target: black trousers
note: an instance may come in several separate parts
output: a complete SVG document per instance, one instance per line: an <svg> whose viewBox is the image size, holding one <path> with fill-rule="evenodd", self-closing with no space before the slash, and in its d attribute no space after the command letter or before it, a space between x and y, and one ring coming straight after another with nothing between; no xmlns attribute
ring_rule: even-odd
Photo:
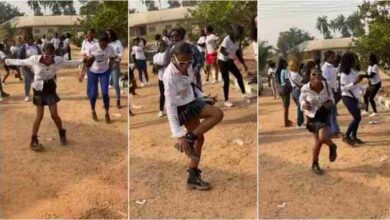
<svg viewBox="0 0 390 220"><path fill-rule="evenodd" d="M163 111L164 109L165 100L164 89L164 85L163 81L159 80L159 89L160 93L159 106L160 111Z"/></svg>
<svg viewBox="0 0 390 220"><path fill-rule="evenodd" d="M377 113L376 104L374 99L382 85L381 86L381 82L378 83L373 85L369 85L369 86L366 91L364 95L364 101L366 105L366 109L364 110L368 111L369 103L371 104L373 111L373 112Z"/></svg>
<svg viewBox="0 0 390 220"><path fill-rule="evenodd" d="M245 92L245 88L242 75L241 73L235 64L233 60L224 61L220 60L218 60L218 64L220 72L221 72L224 83L224 84L223 88L225 101L229 100L229 84L230 86L229 79L229 72L231 72L235 78L236 78L242 93L244 94Z"/></svg>

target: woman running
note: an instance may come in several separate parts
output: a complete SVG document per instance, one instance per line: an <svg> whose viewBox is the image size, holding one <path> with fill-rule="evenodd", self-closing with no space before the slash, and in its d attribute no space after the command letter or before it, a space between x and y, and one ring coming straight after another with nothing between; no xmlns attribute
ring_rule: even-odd
<svg viewBox="0 0 390 220"><path fill-rule="evenodd" d="M107 32L108 36L109 34L110 41L110 45L114 50L115 54L117 55L114 62L113 67L111 74L111 79L112 79L115 90L116 96L116 100L117 108L120 109L121 107L121 92L120 83L121 71L120 67L121 61L122 55L123 57L124 50L123 46L121 42L118 38L116 33L111 29L110 28Z"/></svg>
<svg viewBox="0 0 390 220"><path fill-rule="evenodd" d="M329 124L327 119L328 119L330 113L330 109L334 103L332 89L328 85L322 78L320 69L314 68L311 71L310 82L306 84L302 87L301 92L299 99L299 102L307 117L307 124L306 126L309 132L313 133L314 141L315 145L313 150L312 167L312 171L316 174L320 175L323 174L323 170L319 167L319 156L322 145L325 144L329 146L329 159L332 163L336 160L337 156L337 147L328 136L328 130Z"/></svg>
<svg viewBox="0 0 390 220"><path fill-rule="evenodd" d="M288 127L292 126L292 121L289 120L289 115L290 97L292 88L289 80L287 67L287 63L284 59L280 59L278 65L276 72L277 85L278 93L282 100L284 111L284 127Z"/></svg>
<svg viewBox="0 0 390 220"><path fill-rule="evenodd" d="M131 54L135 63L137 69L139 73L140 87L144 87L146 85L150 85L149 80L147 69L146 57L144 51L144 45L143 41L139 38L135 38L133 42L135 44L133 45ZM144 80L145 78L145 82Z"/></svg>
<svg viewBox="0 0 390 220"><path fill-rule="evenodd" d="M358 74L357 70L358 66L357 62L353 53L347 53L343 55L340 66L340 70L341 74L340 78L341 86L341 92L342 90L341 98L343 102L347 108L353 119L348 128L342 141L352 146L356 144L363 144L364 142L357 137L357 133L361 119L361 113L359 101L360 89L359 83L363 80L364 76Z"/></svg>
<svg viewBox="0 0 390 220"><path fill-rule="evenodd" d="M218 65L221 72L224 83L223 89L225 101L224 106L228 107L232 107L233 103L229 101L229 87L230 85L229 72L231 72L237 80L238 84L240 88L244 98L249 98L246 93L242 75L240 71L235 64L235 59L238 59L244 67L245 71L249 70L245 63L241 49L241 45L240 41L243 35L244 31L242 26L231 25L231 33L223 39L220 48L220 52L218 58Z"/></svg>
<svg viewBox="0 0 390 220"><path fill-rule="evenodd" d="M157 44L158 46L158 53L155 54L153 58L154 69L158 72L159 88L160 95L159 102L159 110L158 117L163 117L164 115L165 98L164 93L164 88L163 77L165 69L164 62L165 54L167 50L167 46L165 41L161 39L162 40L159 40Z"/></svg>
<svg viewBox="0 0 390 220"><path fill-rule="evenodd" d="M37 109L37 114L34 122L30 147L34 151L39 151L43 150L43 145L40 144L38 140L38 133L40 125L44 115L44 106L48 106L52 118L56 125L59 132L61 145L67 145L66 132L62 125L62 121L57 110L57 104L60 100L57 94L55 78L58 70L66 67L71 68L75 68L80 65L83 61L68 61L59 56L55 56L55 49L52 43L46 43L43 48L43 55L33 55L26 59L6 59L5 62L8 65L13 65L17 66L28 67L32 69L34 74L33 81L33 103Z"/></svg>
<svg viewBox="0 0 390 220"><path fill-rule="evenodd" d="M97 113L95 108L98 94L98 85L100 80L100 82L104 105L105 113L105 119L106 123L110 123L111 121L109 113L110 100L109 99L109 81L114 62L117 55L114 50L109 44L110 43L108 34L104 32L99 38L97 44L92 45L87 53L87 59L90 66L88 69L88 76L87 87L88 95L92 112L92 117L94 121L98 121ZM82 82L84 76L82 73L79 78L79 81Z"/></svg>
<svg viewBox="0 0 390 220"><path fill-rule="evenodd" d="M381 83L381 79L379 73L378 60L375 54L371 53L369 56L369 64L367 73L368 75L368 81L369 85L364 95L365 108L362 112L362 115L367 115L368 113L369 104L371 104L372 110L373 108L373 113L368 116L370 117L374 117L378 115L376 107L375 98L375 97L379 91L382 85Z"/></svg>
<svg viewBox="0 0 390 220"><path fill-rule="evenodd" d="M223 113L220 109L213 106L216 98L204 97L200 89L196 86L192 65L193 59L191 46L187 43L182 41L177 44L173 50L173 56L170 63L164 72L163 80L165 91L167 113L170 126L173 137L179 139L175 147L182 152L184 151L190 159L189 170L189 176L187 182L187 187L191 189L206 190L210 188L210 184L201 179L201 172L198 167L204 141L204 134L221 121L223 117ZM184 125L186 129L182 127Z"/></svg>

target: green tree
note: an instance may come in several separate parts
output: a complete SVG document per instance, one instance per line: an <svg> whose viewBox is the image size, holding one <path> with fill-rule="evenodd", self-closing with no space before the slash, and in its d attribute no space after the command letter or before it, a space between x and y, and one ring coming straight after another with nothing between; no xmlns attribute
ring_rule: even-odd
<svg viewBox="0 0 390 220"><path fill-rule="evenodd" d="M25 14L21 12L20 12L19 8L16 7L6 2L0 2L0 24L1 24L13 18L14 17L18 16L22 16Z"/></svg>
<svg viewBox="0 0 390 220"><path fill-rule="evenodd" d="M61 14L68 15L75 15L76 11L73 4L73 1L69 1L57 0L53 1L43 0L28 0L28 4L30 8L34 11L34 15L43 15L42 11L41 13L41 9L42 7L44 11L47 16L47 9L50 9L52 15L63 15Z"/></svg>
<svg viewBox="0 0 390 220"><path fill-rule="evenodd" d="M258 64L258 68L260 71L260 72L264 70L267 66L267 64L270 59L272 55L272 46L268 45L267 42L263 41L260 41L258 45L258 55L259 59Z"/></svg>
<svg viewBox="0 0 390 220"><path fill-rule="evenodd" d="M195 6L199 4L201 2L198 0L182 0L182 6L184 7L191 6Z"/></svg>
<svg viewBox="0 0 390 220"><path fill-rule="evenodd" d="M32 0L28 0L27 2L28 6L32 9L35 16L42 16L43 14L41 10L41 7L38 1Z"/></svg>
<svg viewBox="0 0 390 220"><path fill-rule="evenodd" d="M329 28L332 30L333 34L333 38L337 37L336 36L336 31L338 30L338 26L337 25L336 20L331 20L329 23Z"/></svg>
<svg viewBox="0 0 390 220"><path fill-rule="evenodd" d="M145 7L146 5L148 11L153 11L158 10L158 6L157 8L156 3L154 0L142 0L143 4L145 4Z"/></svg>
<svg viewBox="0 0 390 220"><path fill-rule="evenodd" d="M176 8L181 6L180 2L178 1L180 0L168 0L168 2L167 2L169 6L169 8Z"/></svg>
<svg viewBox="0 0 390 220"><path fill-rule="evenodd" d="M80 15L91 15L95 14L99 7L101 3L98 1L91 1L81 0L79 1L82 6L80 8Z"/></svg>
<svg viewBox="0 0 390 220"><path fill-rule="evenodd" d="M315 39L309 33L303 30L296 28L290 28L289 30L284 32L280 32L278 37L277 46L278 52L282 54L282 56L286 57L288 53L292 48L305 41Z"/></svg>
<svg viewBox="0 0 390 220"><path fill-rule="evenodd" d="M318 17L317 20L316 26L317 30L318 30L323 34L325 39L330 39L332 37L329 29L329 24L327 18L327 16L321 16L323 17Z"/></svg>

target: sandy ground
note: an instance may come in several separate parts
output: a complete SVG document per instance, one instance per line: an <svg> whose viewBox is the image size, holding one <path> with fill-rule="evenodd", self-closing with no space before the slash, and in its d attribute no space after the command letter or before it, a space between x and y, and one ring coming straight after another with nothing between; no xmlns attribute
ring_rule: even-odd
<svg viewBox="0 0 390 220"><path fill-rule="evenodd" d="M389 125L390 121L389 112L379 107L380 117L375 119L379 124L369 125L369 119L366 115L362 120L358 134L367 143L358 147L353 148L345 144L339 139L333 139L338 146L338 160L331 164L328 159L328 146L323 146L320 158L320 164L326 173L322 176L316 176L311 171L311 157L313 142L312 136L306 129L288 128L283 128L282 107L281 100L271 98L269 87L265 86L265 90L259 101L259 120L260 126L259 143L260 205L259 214L260 218L324 218L328 219L343 218L353 219L358 218L389 218L389 208L390 202L389 198L390 188L389 178L390 174L390 143L389 139L390 129ZM347 126L352 118L341 101L338 106L340 115L338 119L342 133L346 131ZM296 104L291 100L290 111L290 119L296 124Z"/></svg>
<svg viewBox="0 0 390 220"><path fill-rule="evenodd" d="M0 103L1 129L1 176L0 199L0 218L127 218L127 144L128 124L127 107L119 110L114 107L111 111L113 123L108 125L103 121L104 115L102 100L97 101L97 111L101 121L95 122L91 119L89 103L86 97L86 82L79 83L75 76L80 70L62 70L59 75L57 91L61 99L58 106L60 115L67 130L69 144L65 147L60 145L57 130L51 119L48 109L46 109L39 134L40 142L46 147L46 151L41 153L32 152L29 148L32 125L35 118L35 108L31 102L24 102L23 91L23 83L18 81L11 75L4 87L11 96ZM115 106L114 90L110 90L111 102ZM127 106L127 94L122 99L122 103ZM3 77L5 73L1 67L0 72Z"/></svg>
<svg viewBox="0 0 390 220"><path fill-rule="evenodd" d="M237 106L230 108L222 107L222 102L215 104L224 110L224 120L205 135L206 140L200 166L204 179L212 184L213 188L209 191L194 191L186 189L187 171L187 158L175 150L174 146L175 140L170 137L169 125L166 117L157 119L159 93L157 85L157 77L153 76L152 81L152 86L137 90L139 97L131 98L131 104L143 107L139 109L133 109L135 116L130 118L130 218L252 218L256 218L256 127L256 103L248 104L242 99L238 89L231 87L231 100ZM222 92L221 83L212 85L206 85L204 89L206 94L218 95L222 99ZM242 145L236 144L236 139L242 140ZM139 205L137 202L145 202Z"/></svg>

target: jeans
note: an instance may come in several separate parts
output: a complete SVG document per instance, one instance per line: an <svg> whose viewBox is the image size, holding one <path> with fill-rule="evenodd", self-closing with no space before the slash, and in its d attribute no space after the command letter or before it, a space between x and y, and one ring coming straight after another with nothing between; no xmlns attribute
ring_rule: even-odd
<svg viewBox="0 0 390 220"><path fill-rule="evenodd" d="M149 82L149 79L147 69L147 65L146 60L135 60L136 67L139 73L139 79L141 83L145 82L143 80L142 73L144 73L144 75L146 82Z"/></svg>
<svg viewBox="0 0 390 220"><path fill-rule="evenodd" d="M242 75L241 73L235 64L233 60L221 61L223 60L218 60L218 64L220 72L221 72L224 83L224 84L223 88L225 101L229 100L229 84L230 86L229 77L229 73L230 71L233 75L237 80L237 81L242 93L245 94L245 88Z"/></svg>
<svg viewBox="0 0 390 220"><path fill-rule="evenodd" d="M346 137L355 138L357 137L357 133L360 121L361 121L361 112L359 108L359 100L348 96L342 96L342 100L345 105L350 113L353 117L353 119L351 123L350 123L345 135Z"/></svg>
<svg viewBox="0 0 390 220"><path fill-rule="evenodd" d="M299 126L303 125L304 121L304 116L303 112L300 107L299 98L301 92L299 87L294 87L292 91L292 93L293 99L297 106L297 125Z"/></svg>
<svg viewBox="0 0 390 220"><path fill-rule="evenodd" d="M34 72L30 69L32 68L26 67L21 67L21 72L23 75L24 79L24 83L25 97L30 96L31 85L34 79Z"/></svg>
<svg viewBox="0 0 390 220"><path fill-rule="evenodd" d="M114 67L111 71L111 77L112 85L114 86L117 100L119 100L121 97L120 79L120 77L121 75L119 63L115 63Z"/></svg>
<svg viewBox="0 0 390 220"><path fill-rule="evenodd" d="M100 79L101 90L103 98L104 106L104 107L107 111L109 108L109 82L111 71L110 69L103 73L95 73L89 70L88 73L88 79L87 84L88 96L89 98L92 111L95 111L95 108L98 95L98 87L99 81Z"/></svg>

